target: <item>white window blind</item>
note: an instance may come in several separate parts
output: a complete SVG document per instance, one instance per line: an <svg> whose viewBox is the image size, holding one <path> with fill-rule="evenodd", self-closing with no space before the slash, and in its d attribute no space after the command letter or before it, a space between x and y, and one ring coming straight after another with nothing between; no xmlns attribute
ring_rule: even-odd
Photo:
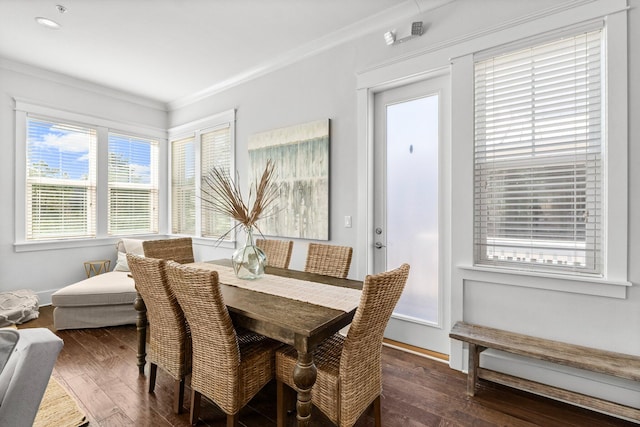
<svg viewBox="0 0 640 427"><path fill-rule="evenodd" d="M475 264L561 272L577 272L599 275L603 274L603 196L602 167L604 147L602 61L602 31L597 30L478 61L475 65L475 149L474 226Z"/></svg>
<svg viewBox="0 0 640 427"><path fill-rule="evenodd" d="M94 237L96 232L95 204L96 192L96 129L71 124L29 117L27 121L27 142L26 239L34 240Z"/></svg>
<svg viewBox="0 0 640 427"><path fill-rule="evenodd" d="M126 235L146 233L158 233L158 173L157 169L158 145L157 141L124 135L116 133L109 133L108 142L108 198L109 210L108 231L109 235Z"/></svg>
<svg viewBox="0 0 640 427"><path fill-rule="evenodd" d="M171 142L172 167L171 190L171 205L172 233L177 234L195 235L195 222L196 182L195 159L195 139L193 135L189 137L177 140Z"/></svg>
<svg viewBox="0 0 640 427"><path fill-rule="evenodd" d="M201 134L201 176L205 176L215 167L224 169L230 174L231 158L231 128L227 125L220 129L210 131L206 131ZM201 207L202 211L202 219L201 232L203 237L209 237L220 238L224 236L224 240L231 240L232 236L226 233L233 227L233 222L230 217L214 212L207 204L203 202ZM205 200L208 198L203 196Z"/></svg>

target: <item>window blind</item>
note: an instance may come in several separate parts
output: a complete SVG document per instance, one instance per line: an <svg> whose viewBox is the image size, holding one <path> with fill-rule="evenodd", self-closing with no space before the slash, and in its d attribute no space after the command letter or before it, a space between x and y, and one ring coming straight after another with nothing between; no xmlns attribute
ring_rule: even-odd
<svg viewBox="0 0 640 427"><path fill-rule="evenodd" d="M109 207L108 234L113 235L125 235L147 233L158 233L158 182L157 159L158 145L157 141L129 136L116 133L109 133L108 140L108 201Z"/></svg>
<svg viewBox="0 0 640 427"><path fill-rule="evenodd" d="M221 168L229 172L231 163L231 131L229 125L223 128L201 133L201 175L206 176L214 167ZM202 220L201 231L203 237L213 237L218 238L225 236L224 240L231 240L232 236L226 234L233 226L233 220L229 217L215 212L203 201L201 209ZM202 198L206 200L207 196Z"/></svg>
<svg viewBox="0 0 640 427"><path fill-rule="evenodd" d="M196 199L195 140L194 136L189 137L177 140L171 142L172 169L171 186L171 201L172 233L177 234L195 235L195 205Z"/></svg>
<svg viewBox="0 0 640 427"><path fill-rule="evenodd" d="M96 232L95 204L96 192L96 147L97 133L95 129L59 122L29 117L27 121L27 145L26 238L30 240L94 237Z"/></svg>
<svg viewBox="0 0 640 427"><path fill-rule="evenodd" d="M603 195L602 168L604 145L603 135L602 30L596 30L475 62L474 256L476 264L603 275L603 217L602 213Z"/></svg>

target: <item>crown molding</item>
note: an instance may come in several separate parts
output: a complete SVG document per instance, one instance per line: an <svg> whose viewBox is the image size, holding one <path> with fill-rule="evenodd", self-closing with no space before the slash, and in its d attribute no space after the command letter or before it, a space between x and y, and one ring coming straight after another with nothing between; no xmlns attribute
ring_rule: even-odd
<svg viewBox="0 0 640 427"><path fill-rule="evenodd" d="M0 69L3 69L21 74L27 75L67 86L101 95L164 112L167 112L167 105L163 102L157 101L132 94L77 78L12 60L0 56Z"/></svg>
<svg viewBox="0 0 640 427"><path fill-rule="evenodd" d="M453 1L454 0L409 0L349 25L339 30L326 35L285 53L225 80L190 95L176 99L166 104L169 111L184 107L236 86L240 85L330 49L347 42L371 33L397 21L411 17Z"/></svg>
<svg viewBox="0 0 640 427"><path fill-rule="evenodd" d="M626 0L574 0L530 13L478 31L468 33L461 36L430 45L426 47L395 57L393 59L373 65L357 72L356 76L362 76L375 71L381 69L431 53L479 39L479 38L506 30L534 21L584 6L588 6L592 3L596 5L597 13L601 16L627 10ZM461 55L454 55L452 59Z"/></svg>

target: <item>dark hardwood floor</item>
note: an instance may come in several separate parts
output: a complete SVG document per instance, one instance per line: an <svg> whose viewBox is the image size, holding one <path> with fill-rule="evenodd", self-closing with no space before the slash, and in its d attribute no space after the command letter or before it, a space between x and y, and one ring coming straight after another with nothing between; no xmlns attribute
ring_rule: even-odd
<svg viewBox="0 0 640 427"><path fill-rule="evenodd" d="M382 419L385 427L505 426L530 427L574 426L578 427L637 426L635 424L527 393L481 381L480 388L474 399L465 395L466 376L442 363L390 348L383 348L383 378ZM53 376L74 395L90 421L90 426L188 426L188 411L176 416L172 411L172 379L159 368L155 394L147 393L147 376L139 376L136 364L136 331L134 326L63 331L53 331L64 340L64 346L55 366ZM240 418L241 425L248 427L275 426L275 386L272 382L242 410ZM225 426L224 414L211 404L205 403L201 415L200 426ZM40 307L40 318L24 324L19 328L44 327L53 330L52 307ZM313 426L327 426L332 425L315 409ZM373 419L367 413L357 422L358 427L373 426ZM295 415L291 415L288 425L295 426Z"/></svg>

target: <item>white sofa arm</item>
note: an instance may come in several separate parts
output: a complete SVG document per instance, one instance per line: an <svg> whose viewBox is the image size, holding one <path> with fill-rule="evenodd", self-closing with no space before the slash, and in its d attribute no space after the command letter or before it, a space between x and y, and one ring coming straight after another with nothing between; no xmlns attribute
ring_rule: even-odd
<svg viewBox="0 0 640 427"><path fill-rule="evenodd" d="M19 329L19 339L14 351L0 374L0 426L25 427L32 426L59 353L63 346L63 341L48 329L44 328Z"/></svg>

